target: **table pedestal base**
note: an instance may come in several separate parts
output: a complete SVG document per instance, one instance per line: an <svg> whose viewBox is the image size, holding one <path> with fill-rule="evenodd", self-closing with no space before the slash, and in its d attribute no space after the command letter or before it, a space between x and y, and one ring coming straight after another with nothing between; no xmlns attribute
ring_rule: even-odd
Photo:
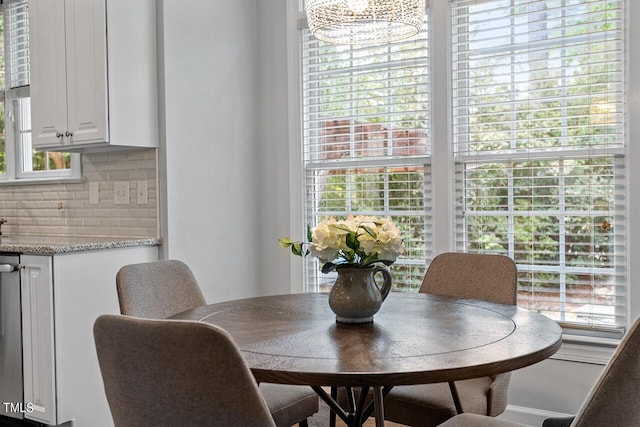
<svg viewBox="0 0 640 427"><path fill-rule="evenodd" d="M393 387L389 386L382 387L378 386L372 387L373 391L373 400L368 400L369 386L361 387L359 395L358 402L356 402L353 391L350 387L346 387L348 404L349 408L345 410L338 402L337 387L331 387L331 396L323 388L316 386L311 387L329 407L331 412L331 422L330 427L335 427L335 416L340 417L348 427L361 427L369 417L374 413L377 427L384 427L384 397L390 392Z"/></svg>

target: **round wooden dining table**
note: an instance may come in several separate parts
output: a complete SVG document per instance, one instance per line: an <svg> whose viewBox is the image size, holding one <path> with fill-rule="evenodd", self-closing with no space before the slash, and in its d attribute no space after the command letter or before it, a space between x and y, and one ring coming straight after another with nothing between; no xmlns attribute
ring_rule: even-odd
<svg viewBox="0 0 640 427"><path fill-rule="evenodd" d="M382 426L384 410L383 399L393 386L446 382L486 376L516 370L541 361L553 355L561 345L562 331L556 322L541 314L513 306L468 299L462 299L418 293L391 292L370 324L338 324L328 304L328 293L293 294L241 299L202 306L177 314L171 318L207 322L226 329L235 341L258 382L303 385L310 385L348 425L360 425L374 411L377 426ZM322 387L364 387L373 389L373 400L367 404L360 402L355 415L347 413Z"/></svg>

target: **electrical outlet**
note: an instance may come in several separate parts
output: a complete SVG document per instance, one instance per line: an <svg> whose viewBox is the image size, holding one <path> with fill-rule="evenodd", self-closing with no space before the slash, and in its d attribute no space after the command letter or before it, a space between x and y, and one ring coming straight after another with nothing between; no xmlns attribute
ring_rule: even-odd
<svg viewBox="0 0 640 427"><path fill-rule="evenodd" d="M91 205L95 205L99 204L99 182L90 182L89 185L89 202Z"/></svg>
<svg viewBox="0 0 640 427"><path fill-rule="evenodd" d="M147 205L148 203L147 181L143 180L141 180L136 182L136 195L137 205Z"/></svg>
<svg viewBox="0 0 640 427"><path fill-rule="evenodd" d="M114 205L127 205L130 203L129 188L129 181L115 181L114 184Z"/></svg>

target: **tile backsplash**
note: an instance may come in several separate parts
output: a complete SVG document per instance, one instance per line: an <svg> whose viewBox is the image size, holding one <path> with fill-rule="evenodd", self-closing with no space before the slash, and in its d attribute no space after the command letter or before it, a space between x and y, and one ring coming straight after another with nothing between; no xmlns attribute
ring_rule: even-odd
<svg viewBox="0 0 640 427"><path fill-rule="evenodd" d="M0 216L8 221L1 228L4 235L83 236L147 238L159 237L157 186L157 149L138 150L91 154L82 154L82 181L45 184L0 185ZM123 183L129 190L128 204L114 204L114 182ZM98 190L98 200L90 200L90 183ZM138 184L146 187L146 199L137 195Z"/></svg>

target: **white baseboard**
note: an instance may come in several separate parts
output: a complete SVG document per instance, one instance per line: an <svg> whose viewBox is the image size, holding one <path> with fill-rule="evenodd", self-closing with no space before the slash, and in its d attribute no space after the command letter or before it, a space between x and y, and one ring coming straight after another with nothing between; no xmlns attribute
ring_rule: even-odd
<svg viewBox="0 0 640 427"><path fill-rule="evenodd" d="M498 417L503 419L537 427L541 426L544 420L551 417L566 417L574 414L567 414L548 411L531 408L512 405L508 405L506 411Z"/></svg>

